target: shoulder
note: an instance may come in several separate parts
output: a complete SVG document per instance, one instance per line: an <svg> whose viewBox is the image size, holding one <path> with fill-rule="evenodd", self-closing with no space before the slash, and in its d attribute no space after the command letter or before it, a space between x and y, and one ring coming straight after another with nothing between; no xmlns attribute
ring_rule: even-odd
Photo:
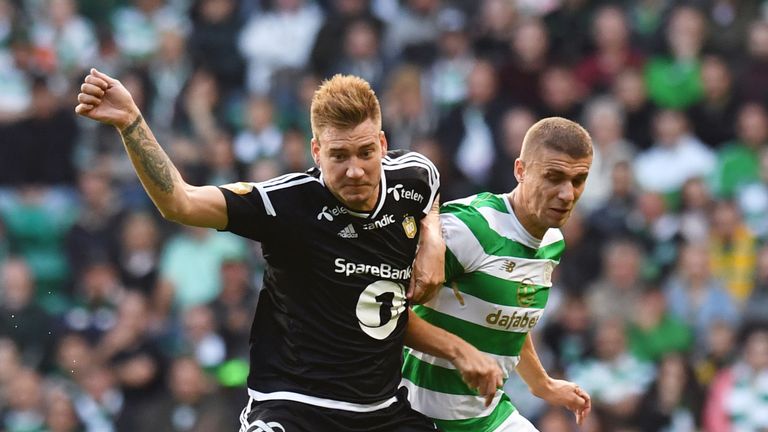
<svg viewBox="0 0 768 432"><path fill-rule="evenodd" d="M494 231L500 231L497 229L500 224L504 225L505 215L508 216L506 205L503 198L500 196L486 192L468 197L447 202L442 205L440 211L440 215L444 228L444 232L449 232L453 229L459 228L462 230L467 229L477 235Z"/></svg>
<svg viewBox="0 0 768 432"><path fill-rule="evenodd" d="M439 183L439 174L437 169L433 163L425 156L417 152L397 150L387 152L382 161L382 166L389 176L415 177L423 180L431 185Z"/></svg>
<svg viewBox="0 0 768 432"><path fill-rule="evenodd" d="M272 179L260 182L240 182L221 185L220 187L238 195L244 195L255 192L266 193L283 190L301 190L308 189L316 185L322 185L319 176L314 173L312 169L304 173L291 173L279 176Z"/></svg>
<svg viewBox="0 0 768 432"><path fill-rule="evenodd" d="M492 193L485 192L479 194L470 196L463 198L454 200L444 203L440 210L441 214L447 214L462 215L468 217L484 217L483 214L492 215L494 210L506 214L508 210L503 197Z"/></svg>
<svg viewBox="0 0 768 432"><path fill-rule="evenodd" d="M270 216L276 216L280 211L291 207L300 202L306 202L307 197L317 193L323 186L318 173L311 170L304 173L291 173L276 177L272 179L260 182L240 182L227 184L220 186L229 207L241 206L245 209L259 209ZM250 210L245 213L252 213Z"/></svg>

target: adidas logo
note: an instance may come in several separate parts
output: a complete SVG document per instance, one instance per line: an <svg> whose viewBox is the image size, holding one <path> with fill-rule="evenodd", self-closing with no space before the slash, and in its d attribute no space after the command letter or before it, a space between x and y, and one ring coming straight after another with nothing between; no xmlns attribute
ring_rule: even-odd
<svg viewBox="0 0 768 432"><path fill-rule="evenodd" d="M358 236L352 224L349 224L338 233L338 236L344 238L357 238Z"/></svg>

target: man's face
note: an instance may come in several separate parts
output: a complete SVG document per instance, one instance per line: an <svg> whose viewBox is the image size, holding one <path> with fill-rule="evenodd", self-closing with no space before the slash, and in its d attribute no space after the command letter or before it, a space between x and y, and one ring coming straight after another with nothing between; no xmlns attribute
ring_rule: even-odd
<svg viewBox="0 0 768 432"><path fill-rule="evenodd" d="M328 189L346 206L354 210L369 211L374 209L378 196L382 159L387 149L387 142L378 125L369 119L352 129L338 129L328 126L320 132L318 137L312 140L311 149L313 158L322 171L324 181Z"/></svg>
<svg viewBox="0 0 768 432"><path fill-rule="evenodd" d="M575 159L566 154L545 148L541 148L532 154L531 160L527 162L517 159L515 163L516 176L520 182L520 189L524 210L521 221L526 228L531 230L531 234L540 238L548 228L561 228L568 219L577 201L583 192L592 161L592 156Z"/></svg>

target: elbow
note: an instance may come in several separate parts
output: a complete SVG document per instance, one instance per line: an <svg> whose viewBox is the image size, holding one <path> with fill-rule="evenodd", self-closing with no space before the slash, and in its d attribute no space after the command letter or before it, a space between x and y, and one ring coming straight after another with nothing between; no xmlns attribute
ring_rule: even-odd
<svg viewBox="0 0 768 432"><path fill-rule="evenodd" d="M157 207L162 217L166 220L172 222L184 224L187 219L187 213L184 206L177 202L173 202L171 203L167 203L163 205L158 205Z"/></svg>
<svg viewBox="0 0 768 432"><path fill-rule="evenodd" d="M157 207L161 215L165 220L172 222L179 223L183 223L183 218L180 212L176 209L165 207Z"/></svg>

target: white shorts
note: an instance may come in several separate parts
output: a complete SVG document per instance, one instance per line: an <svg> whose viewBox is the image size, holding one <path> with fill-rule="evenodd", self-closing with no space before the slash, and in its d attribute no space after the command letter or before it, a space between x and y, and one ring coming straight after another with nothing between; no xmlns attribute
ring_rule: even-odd
<svg viewBox="0 0 768 432"><path fill-rule="evenodd" d="M505 421L496 428L493 432L539 432L534 425L520 414L518 410L515 410Z"/></svg>

